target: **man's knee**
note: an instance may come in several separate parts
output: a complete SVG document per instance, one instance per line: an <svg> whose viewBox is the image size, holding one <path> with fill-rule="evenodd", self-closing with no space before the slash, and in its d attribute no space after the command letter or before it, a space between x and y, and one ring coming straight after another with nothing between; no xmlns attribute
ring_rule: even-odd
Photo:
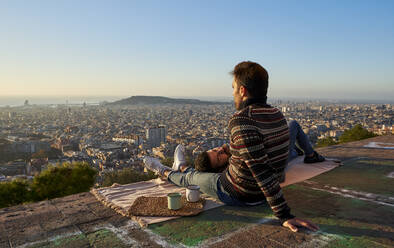
<svg viewBox="0 0 394 248"><path fill-rule="evenodd" d="M290 128L295 128L299 127L299 123L295 120L291 120L289 123L289 128L292 129Z"/></svg>

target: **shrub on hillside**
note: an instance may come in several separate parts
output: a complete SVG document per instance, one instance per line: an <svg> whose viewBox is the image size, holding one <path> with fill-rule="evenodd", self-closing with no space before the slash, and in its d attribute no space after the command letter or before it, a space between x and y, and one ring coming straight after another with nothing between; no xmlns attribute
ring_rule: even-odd
<svg viewBox="0 0 394 248"><path fill-rule="evenodd" d="M316 144L317 149L319 147L324 147L338 144L338 142L337 142L331 137L327 137L325 138L319 139Z"/></svg>
<svg viewBox="0 0 394 248"><path fill-rule="evenodd" d="M356 141L373 137L376 137L377 135L373 133L362 127L362 125L358 124L353 127L353 128L349 130L345 130L343 134L339 137L339 141L340 143L344 143L354 141Z"/></svg>
<svg viewBox="0 0 394 248"><path fill-rule="evenodd" d="M321 139L319 139L316 144L316 147L322 147L334 145L349 142L361 140L373 137L374 137L378 136L372 132L370 132L366 129L361 126L363 125L357 124L352 128L348 130L345 130L343 134L339 137L339 141L337 143L332 137L328 137Z"/></svg>
<svg viewBox="0 0 394 248"><path fill-rule="evenodd" d="M26 202L28 202L32 200L32 195L30 190L29 189L29 184L26 180L22 180L18 179L10 182L1 182L0 185L0 208L7 207L20 204Z"/></svg>
<svg viewBox="0 0 394 248"><path fill-rule="evenodd" d="M35 176L32 182L24 180L17 179L10 182L0 182L0 208L7 207L24 203L60 197L87 191L93 186L96 177L97 171L89 166L89 164L81 162L77 162L75 163L64 163L55 167L56 166L51 166L46 170L42 172L37 176Z"/></svg>
<svg viewBox="0 0 394 248"><path fill-rule="evenodd" d="M35 200L40 200L56 198L87 191L93 186L96 177L97 171L89 166L89 164L82 162L78 162L74 163L64 163L59 166L51 166L46 170L42 172L38 176L34 177L31 187L33 194Z"/></svg>
<svg viewBox="0 0 394 248"><path fill-rule="evenodd" d="M141 181L145 181L153 179L158 177L152 172L148 172L147 174L143 173L139 173L131 168L126 168L121 170L108 172L104 173L103 178L102 186L106 187L107 186L111 186L113 183L124 184L132 183Z"/></svg>
<svg viewBox="0 0 394 248"><path fill-rule="evenodd" d="M173 157L167 157L165 158L160 160L161 163L166 166L171 168L173 165L174 160Z"/></svg>
<svg viewBox="0 0 394 248"><path fill-rule="evenodd" d="M173 166L174 158L172 157L167 157L163 159L161 159L161 163L166 166L171 168ZM194 161L191 157L187 156L186 157L186 165L190 167L194 167Z"/></svg>

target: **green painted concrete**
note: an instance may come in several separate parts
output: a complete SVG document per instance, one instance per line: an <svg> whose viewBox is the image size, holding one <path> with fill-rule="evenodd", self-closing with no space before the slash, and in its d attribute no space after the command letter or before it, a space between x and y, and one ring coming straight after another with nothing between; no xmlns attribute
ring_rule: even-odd
<svg viewBox="0 0 394 248"><path fill-rule="evenodd" d="M30 246L27 247L32 248L58 248L77 247L89 247L89 243L84 234L78 234L80 235L75 235L67 237L57 239L53 241L40 243Z"/></svg>
<svg viewBox="0 0 394 248"><path fill-rule="evenodd" d="M368 164L379 165L394 166L394 161L392 160L374 160L360 159L359 158L358 163L364 163Z"/></svg>
<svg viewBox="0 0 394 248"><path fill-rule="evenodd" d="M393 244L394 240L394 221L392 217L394 213L394 209L392 207L375 204L376 203L351 198L347 198L326 192L314 190L300 185L294 185L284 189L284 194L294 214L299 217L308 219L313 222L319 225L322 232L338 235L343 238L338 241L338 247L364 247L362 244L371 244L371 242L380 246L370 246L366 245L365 247L377 247Z"/></svg>
<svg viewBox="0 0 394 248"><path fill-rule="evenodd" d="M272 218L272 213L269 207L265 205L253 207L243 208L237 207L225 206L206 211L195 217L186 217L157 224L150 225L149 227L153 232L166 238L171 243L181 243L185 245L192 246L196 245L202 241L213 237L217 237L224 234L232 232L251 224L257 222L263 218Z"/></svg>
<svg viewBox="0 0 394 248"><path fill-rule="evenodd" d="M324 247L327 248L375 248L387 248L388 246L367 239L363 237L353 237L345 236L334 240Z"/></svg>
<svg viewBox="0 0 394 248"><path fill-rule="evenodd" d="M355 247L365 245L367 247L372 243L383 246L388 244L392 244L394 233L393 209L394 208L356 199L348 198L326 192L314 190L297 184L284 188L284 194L294 214L299 217L308 219L319 225L321 229L324 233L333 234L342 238L334 242L340 247ZM171 243L181 243L188 246L197 245L204 240L226 234L248 226L257 222L263 218L273 218L271 210L268 206L246 207L233 207L225 206L219 208L204 212L198 216L182 218L148 226L153 232L162 236Z"/></svg>
<svg viewBox="0 0 394 248"><path fill-rule="evenodd" d="M81 247L85 247L106 248L110 247L117 248L125 248L130 247L123 243L112 231L105 229L101 229L87 235L81 234L65 237L59 238L49 242L38 243L34 245L28 246L28 248L60 248Z"/></svg>
<svg viewBox="0 0 394 248"><path fill-rule="evenodd" d="M393 207L381 205L375 203L341 196L322 191L312 189L307 186L296 184L284 188L283 191L286 199L294 214L298 217L307 219L319 225L323 235L328 234L337 237L329 243L327 247L391 247L394 242L394 221L392 217L394 213ZM272 224L279 226L279 222L272 222L273 218L271 209L266 205L251 207L235 207L225 206L210 210L193 217L185 217L148 226L151 230L173 244L183 244L187 246L195 246L208 239L218 237L254 225L262 220L270 220L268 224L260 224L264 231L264 226L272 228ZM313 181L323 185L328 184L332 186L379 194L394 195L394 180L386 177L389 172L393 171L394 161L361 159L347 162L343 166L314 178ZM47 248L58 247L128 247L111 231L107 229L101 229L91 233L76 235L34 245L29 247L43 247Z"/></svg>
<svg viewBox="0 0 394 248"><path fill-rule="evenodd" d="M87 234L87 240L88 238L90 244L96 248L106 248L110 247L119 248L125 248L130 246L124 244L112 231L106 229L102 229L93 233Z"/></svg>
<svg viewBox="0 0 394 248"><path fill-rule="evenodd" d="M293 212L297 215L301 215L306 217L321 218L333 218L340 222L347 221L357 221L368 224L374 224L390 226L394 224L394 220L391 218L386 218L394 212L393 207L376 204L372 202L364 201L352 198L346 198L339 195L335 195L327 192L315 190L299 185L292 185L292 186L284 188L284 194Z"/></svg>
<svg viewBox="0 0 394 248"><path fill-rule="evenodd" d="M348 162L344 162L344 166L340 167L311 179L313 181L323 185L328 185L342 188L388 196L394 196L394 182L393 178L386 177L390 172L394 171L394 160L390 161L386 160L373 160L361 159L359 160L353 160Z"/></svg>

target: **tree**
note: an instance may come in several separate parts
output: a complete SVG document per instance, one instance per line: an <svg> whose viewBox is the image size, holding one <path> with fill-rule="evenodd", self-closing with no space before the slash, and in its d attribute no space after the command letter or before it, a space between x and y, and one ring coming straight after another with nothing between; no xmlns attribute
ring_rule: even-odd
<svg viewBox="0 0 394 248"><path fill-rule="evenodd" d="M118 171L106 172L103 176L103 181L102 186L107 187L107 186L111 186L113 183L124 184L132 183L141 181L145 181L153 179L158 177L152 172L148 172L148 174L144 174L136 172L136 171L131 168L126 168Z"/></svg>
<svg viewBox="0 0 394 248"><path fill-rule="evenodd" d="M34 199L38 201L40 200L56 198L87 191L93 186L97 173L97 171L84 162L78 162L74 163L64 163L59 166L51 166L46 170L42 172L38 176L34 177L31 187L32 191L34 195Z"/></svg>
<svg viewBox="0 0 394 248"><path fill-rule="evenodd" d="M29 183L25 180L17 179L10 182L1 182L0 185L0 208L7 207L20 204L26 202L32 201L32 195L30 190L29 189Z"/></svg>
<svg viewBox="0 0 394 248"><path fill-rule="evenodd" d="M171 168L173 165L174 160L173 157L167 157L163 159L162 158L161 163L166 166Z"/></svg>
<svg viewBox="0 0 394 248"><path fill-rule="evenodd" d="M338 142L337 142L331 137L325 137L327 138L318 139L317 143L316 144L317 149L319 147L324 147L338 144Z"/></svg>
<svg viewBox="0 0 394 248"><path fill-rule="evenodd" d="M162 158L161 163L164 165L168 167L172 168L174 160L173 157L167 157L163 159ZM186 155L185 161L186 159L186 165L190 167L194 167L194 161L191 157L187 156Z"/></svg>
<svg viewBox="0 0 394 248"><path fill-rule="evenodd" d="M339 137L339 141L340 143L344 143L354 141L356 141L373 137L376 137L377 135L363 128L362 125L358 124L353 127L353 128L349 130L345 130L343 134Z"/></svg>
<svg viewBox="0 0 394 248"><path fill-rule="evenodd" d="M88 163L80 162L74 163L64 163L61 165L55 166L51 166L34 178L32 182L28 182L27 180L23 180L17 179L10 182L0 182L0 208L7 207L23 203L48 199L56 198L87 191L93 186L96 177L97 171L90 167Z"/></svg>

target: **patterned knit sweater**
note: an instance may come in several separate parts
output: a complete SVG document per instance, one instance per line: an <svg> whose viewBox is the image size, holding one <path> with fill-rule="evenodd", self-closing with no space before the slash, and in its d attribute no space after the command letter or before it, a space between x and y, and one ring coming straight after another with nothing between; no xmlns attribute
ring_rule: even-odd
<svg viewBox="0 0 394 248"><path fill-rule="evenodd" d="M295 217L290 214L290 210L283 196L279 181L280 176L284 173L284 169L287 163L289 140L289 131L286 120L282 114L278 109L262 103L254 103L247 106L233 115L229 122L230 140L230 151L231 155L227 169L223 172L220 178L221 183L224 187L231 195L244 202L249 203L257 202L266 199L271 208L276 216L283 221Z"/></svg>

